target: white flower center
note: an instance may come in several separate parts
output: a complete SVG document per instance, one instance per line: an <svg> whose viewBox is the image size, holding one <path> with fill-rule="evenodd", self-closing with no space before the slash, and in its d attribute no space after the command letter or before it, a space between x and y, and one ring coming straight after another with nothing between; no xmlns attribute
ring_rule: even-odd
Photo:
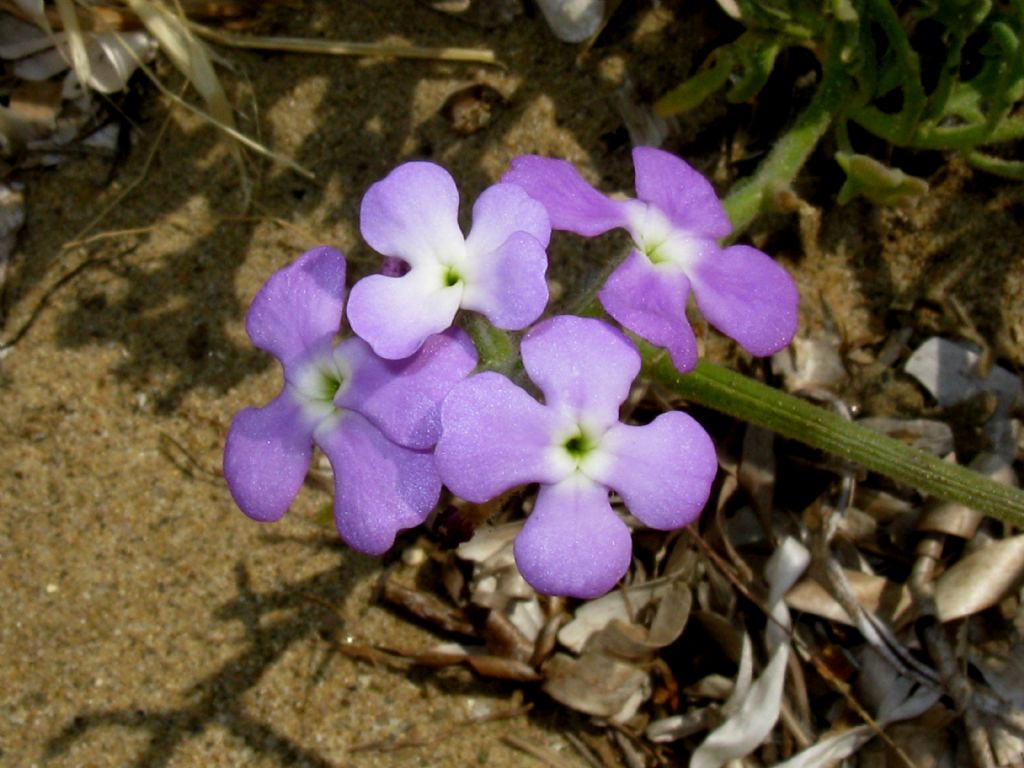
<svg viewBox="0 0 1024 768"><path fill-rule="evenodd" d="M549 461L567 477L574 475L582 475L592 479L602 475L604 470L612 460L612 455L602 447L605 430L599 429L574 421L564 429L555 433L549 453Z"/></svg>
<svg viewBox="0 0 1024 768"><path fill-rule="evenodd" d="M291 383L293 392L302 409L304 416L314 424L319 424L337 412L334 402L338 394L350 385L352 372L349 364L336 346L329 351L314 358L305 364Z"/></svg>
<svg viewBox="0 0 1024 768"><path fill-rule="evenodd" d="M628 227L636 246L655 266L670 265L686 271L698 257L705 243L705 238L695 237L686 231L676 228L666 215L653 205L639 201L631 201L628 210Z"/></svg>

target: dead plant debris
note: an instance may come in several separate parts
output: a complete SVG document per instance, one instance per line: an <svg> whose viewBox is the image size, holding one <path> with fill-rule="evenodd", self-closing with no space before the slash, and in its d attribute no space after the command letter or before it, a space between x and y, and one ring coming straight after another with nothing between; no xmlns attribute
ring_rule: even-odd
<svg viewBox="0 0 1024 768"><path fill-rule="evenodd" d="M1014 766L1024 762L1024 637L1024 535L966 509L926 498L748 427L732 426L724 443L722 479L702 523L679 533L636 531L633 568L618 590L596 600L572 603L535 594L516 573L511 548L527 498L508 498L493 520L452 552L421 537L381 586L378 597L446 638L431 648L399 651L371 643L352 653L369 661L440 667L459 665L479 675L517 682L537 706L559 705L590 720L571 740L586 766L769 766L883 765ZM872 427L901 437L956 462L960 428L937 403L924 418L874 420ZM823 365L806 354L789 361L787 380L843 403L836 364ZM1003 439L972 460L971 467L1006 482L1018 481ZM992 413L989 435L1019 434L1013 403ZM509 743L540 764L566 765L566 758L510 739ZM1001 397L1020 383L992 373L971 379L972 387L996 386ZM879 338L876 349L895 370L907 357ZM959 352L955 369L932 371L932 382L966 375ZM858 364L842 359L841 368L877 362L868 346L857 347ZM651 391L635 407L638 415L665 404ZM825 343L830 359L843 346ZM922 349L943 348L930 340Z"/></svg>

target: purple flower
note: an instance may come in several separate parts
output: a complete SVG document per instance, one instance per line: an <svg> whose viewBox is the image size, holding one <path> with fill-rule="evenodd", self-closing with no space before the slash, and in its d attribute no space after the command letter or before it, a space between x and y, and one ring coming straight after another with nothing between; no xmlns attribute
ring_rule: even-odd
<svg viewBox="0 0 1024 768"><path fill-rule="evenodd" d="M744 244L721 248L716 241L729 235L733 228L710 183L684 161L662 150L638 146L633 152L638 200L612 200L589 185L569 162L530 155L516 158L502 181L518 184L546 207L553 227L591 237L617 227L628 229L636 247L610 277L598 296L606 311L622 325L653 344L667 348L676 367L683 372L693 369L697 360L697 342L684 311L692 288L697 305L710 324L735 340L752 355L770 355L788 344L796 332L798 317L798 292L789 274L763 252Z"/></svg>
<svg viewBox="0 0 1024 768"><path fill-rule="evenodd" d="M341 252L320 246L272 276L255 297L247 316L246 329L254 344L280 360L284 370L284 390L265 407L239 411L230 428L224 454L224 474L235 501L248 516L264 522L281 518L299 491L309 467L314 442L328 456L335 474L335 520L340 535L352 548L375 555L388 550L399 530L420 524L437 503L441 484L430 451L440 432L439 405L450 389L476 366L476 353L466 334L456 330L428 339L416 356L400 361L382 360L358 337L332 344L343 314L346 264Z"/></svg>
<svg viewBox="0 0 1024 768"><path fill-rule="evenodd" d="M714 447L705 431L689 416L678 411L661 414L646 427L619 423L618 411L640 369L640 356L623 333L596 319L560 315L540 323L528 332L520 346L525 370L544 396L543 405L499 373L484 372L455 385L442 407L442 434L435 453L442 480L455 494L479 504L523 483L541 483L535 506L514 544L516 563L524 577L540 592L590 598L608 591L626 573L632 554L629 530L609 504L609 488L618 493L634 516L649 527L668 530L688 524L699 514L707 499L717 467Z"/></svg>
<svg viewBox="0 0 1024 768"><path fill-rule="evenodd" d="M372 275L358 282L352 290L347 317L355 333L367 341L380 356L391 359L403 358L415 352L428 336L449 328L459 307L480 312L499 328L515 331L526 327L541 315L549 297L545 277L550 226L545 209L515 185L497 184L484 191L473 206L473 227L465 238L458 224L459 195L452 177L442 167L426 162L409 162L398 167L368 190L361 205L361 233L370 246L385 256L400 259L411 267L403 276Z"/></svg>

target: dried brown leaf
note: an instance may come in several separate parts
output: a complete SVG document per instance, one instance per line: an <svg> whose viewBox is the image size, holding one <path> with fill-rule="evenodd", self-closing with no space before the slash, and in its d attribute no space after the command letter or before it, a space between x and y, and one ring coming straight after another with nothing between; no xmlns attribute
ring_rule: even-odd
<svg viewBox="0 0 1024 768"><path fill-rule="evenodd" d="M488 611L483 626L483 634L486 645L491 654L500 658L517 661L525 665L529 663L534 651L534 644L503 612L493 609Z"/></svg>
<svg viewBox="0 0 1024 768"><path fill-rule="evenodd" d="M996 604L1013 588L1024 580L1024 534L994 542L962 559L939 577L935 586L935 601L938 617L945 622L964 617L984 610Z"/></svg>
<svg viewBox="0 0 1024 768"><path fill-rule="evenodd" d="M848 569L842 569L853 595L858 604L868 612L892 623L902 619L912 602L906 587L879 576ZM855 624L838 602L813 578L805 578L799 582L786 594L785 601L790 608L851 626Z"/></svg>
<svg viewBox="0 0 1024 768"><path fill-rule="evenodd" d="M378 599L390 605L403 609L418 619L440 630L470 637L476 637L476 629L460 611L445 604L433 595L400 585L388 579L383 579L378 589Z"/></svg>
<svg viewBox="0 0 1024 768"><path fill-rule="evenodd" d="M541 676L534 668L522 662L512 659L507 659L489 655L469 656L465 661L466 665L483 676L506 680L528 682L539 680Z"/></svg>
<svg viewBox="0 0 1024 768"><path fill-rule="evenodd" d="M632 623L636 615L641 612L657 598L669 591L669 585L663 582L653 584L641 584L622 590L612 592L597 599L584 603L578 608L572 621L563 628L558 635L559 642L565 647L577 653L582 650L591 636L615 620Z"/></svg>
<svg viewBox="0 0 1024 768"><path fill-rule="evenodd" d="M629 719L648 695L649 675L631 664L620 661L600 653L587 653L578 659L560 653L553 656L544 667L544 690L553 698L571 709L595 716L605 717L620 721Z"/></svg>

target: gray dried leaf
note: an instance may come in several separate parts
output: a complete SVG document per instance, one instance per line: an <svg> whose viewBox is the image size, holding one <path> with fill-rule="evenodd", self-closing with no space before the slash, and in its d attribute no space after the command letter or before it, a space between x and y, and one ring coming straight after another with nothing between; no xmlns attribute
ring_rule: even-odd
<svg viewBox="0 0 1024 768"><path fill-rule="evenodd" d="M764 741L777 721L780 709L789 651L788 646L780 645L761 675L753 683L740 702L736 712L722 725L710 734L692 755L689 768L719 768L729 762L746 756Z"/></svg>
<svg viewBox="0 0 1024 768"><path fill-rule="evenodd" d="M748 755L766 739L778 720L781 710L790 646L789 634L790 617L783 597L805 571L811 559L809 551L795 538L787 537L782 540L764 568L769 587L768 608L771 617L766 634L766 643L771 654L770 661L755 681L749 683L752 666L752 650L749 635L744 634L740 663L733 691L723 710L729 718L705 739L692 756L689 768L717 768Z"/></svg>
<svg viewBox="0 0 1024 768"><path fill-rule="evenodd" d="M61 51L54 47L50 47L19 59L14 62L13 69L14 75L22 80L33 81L43 81L69 69L69 66Z"/></svg>
<svg viewBox="0 0 1024 768"><path fill-rule="evenodd" d="M817 743L795 755L790 759L777 764L774 768L824 768L835 764L849 756L874 737L876 731L868 725L861 725L847 730L822 737Z"/></svg>
<svg viewBox="0 0 1024 768"><path fill-rule="evenodd" d="M731 696L735 688L735 681L721 674L713 673L705 676L691 685L685 687L684 691L689 698L708 699L715 701L724 701ZM739 674L736 679L749 688L749 676L752 671L746 673L746 683L742 682L744 675Z"/></svg>
<svg viewBox="0 0 1024 768"><path fill-rule="evenodd" d="M910 357L905 366L906 372L916 378L944 408L968 399L982 392L991 392L998 397L1000 411L1007 413L1021 396L1021 383L1018 377L1000 366L993 366L986 377L979 376L976 369L981 355L973 346L938 337L933 337L920 346Z"/></svg>
<svg viewBox="0 0 1024 768"><path fill-rule="evenodd" d="M138 67L138 62L150 61L156 54L156 41L146 33L141 31L114 33L89 33L86 46L86 53L90 61L89 76L85 86L102 93L113 93L124 89L129 79Z"/></svg>
<svg viewBox="0 0 1024 768"><path fill-rule="evenodd" d="M10 60L19 59L34 54L51 47L52 43L45 30L36 25L9 14L0 14L0 58Z"/></svg>
<svg viewBox="0 0 1024 768"><path fill-rule="evenodd" d="M915 718L927 711L938 701L942 694L941 688L920 686L917 681L895 669L889 658L869 645L864 645L857 655L860 672L857 681L857 690L860 699L869 711L874 713L877 720L884 723Z"/></svg>
<svg viewBox="0 0 1024 768"><path fill-rule="evenodd" d="M1018 640L1006 653L971 653L971 661L978 669L988 684L1002 700L1018 709L1024 709L1024 645Z"/></svg>
<svg viewBox="0 0 1024 768"><path fill-rule="evenodd" d="M576 43L584 41L596 32L603 20L605 11L605 0L536 0L554 35L564 42Z"/></svg>
<svg viewBox="0 0 1024 768"><path fill-rule="evenodd" d="M703 708L681 715L677 715L657 720L649 724L645 732L646 737L651 741L657 743L666 743L685 738L706 729L708 725L709 709Z"/></svg>
<svg viewBox="0 0 1024 768"><path fill-rule="evenodd" d="M987 546L964 557L938 578L935 587L935 600L938 618L942 621L950 621L982 611L996 604L1012 589L1024 579L1024 534L994 542Z"/></svg>

